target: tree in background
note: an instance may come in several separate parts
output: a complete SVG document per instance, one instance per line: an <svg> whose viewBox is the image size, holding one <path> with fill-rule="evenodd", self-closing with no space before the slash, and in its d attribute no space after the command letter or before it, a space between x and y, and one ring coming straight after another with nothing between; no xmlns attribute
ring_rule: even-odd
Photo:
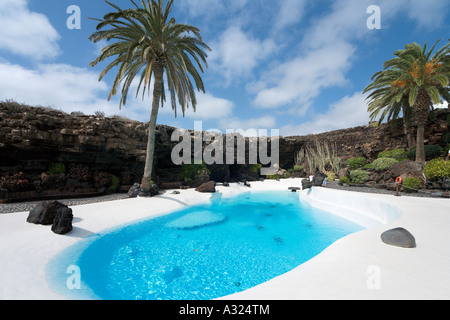
<svg viewBox="0 0 450 320"><path fill-rule="evenodd" d="M441 103L441 98L446 101L450 101L449 85L450 71L450 43L446 44L432 56L434 49L439 42L438 40L428 52L426 43L423 47L416 43L406 45L405 49L399 50L394 53L395 58L385 62L383 70L376 73L372 78L372 83L364 89L364 94L372 90L367 99L369 100L368 109L373 120L381 113L380 120L381 122L387 114L390 119L397 118L401 110L404 114L405 124L413 122L417 128L416 151L416 162L425 162L424 137L424 131L428 121L429 112L433 105Z"/></svg>
<svg viewBox="0 0 450 320"><path fill-rule="evenodd" d="M113 57L113 61L100 73L99 82L112 68L119 67L108 99L117 94L118 89L122 85L120 106L125 105L129 89L134 79L140 74L136 95L137 98L142 87L142 99L146 91L150 92L153 83L153 98L145 166L141 189L148 191L150 189L155 147L155 132L159 107L166 101L166 86L168 87L172 108L177 116L177 100L181 108L183 116L190 103L195 112L197 101L192 79L198 91L205 91L204 85L197 68L203 73L203 65L207 66L207 53L210 49L203 41L198 28L185 24L176 23L175 19L169 16L172 8L173 0L169 0L165 7L162 0L141 0L141 7L131 0L135 8L123 10L110 2L106 1L115 11L105 14L102 20L93 19L99 21L95 32L89 37L94 43L104 40L112 42L103 48L102 53L91 63L92 67L109 58Z"/></svg>

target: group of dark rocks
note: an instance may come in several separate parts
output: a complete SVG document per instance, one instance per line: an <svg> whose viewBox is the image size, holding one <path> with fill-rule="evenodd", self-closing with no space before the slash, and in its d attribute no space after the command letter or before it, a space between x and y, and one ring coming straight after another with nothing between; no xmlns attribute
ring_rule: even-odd
<svg viewBox="0 0 450 320"><path fill-rule="evenodd" d="M36 207L30 211L27 218L27 222L35 224L46 225L52 225L51 230L56 234L64 235L69 232L73 229L72 225L73 217L72 209L68 207L68 206L57 201L48 201L44 202L38 203Z"/></svg>
<svg viewBox="0 0 450 320"><path fill-rule="evenodd" d="M160 190L156 184L152 184L149 191L144 190L140 188L140 184L136 183L128 190L128 197L132 198L141 197L152 197L160 194L165 191ZM201 193L216 193L216 187L217 183L212 180L201 184L194 190ZM241 182L246 186L250 188L250 184L246 181ZM174 194L180 194L180 192L176 190L171 193ZM229 186L229 183L225 182L220 185Z"/></svg>
<svg viewBox="0 0 450 320"><path fill-rule="evenodd" d="M73 228L72 224L73 218L73 210L66 205L58 201L45 201L39 203L31 210L30 210L27 218L27 222L41 225L52 225L51 230L56 234L63 235L69 233ZM152 197L161 193L161 192L156 185L152 185L149 191L142 190L139 184L135 183L128 192L128 197L132 198L141 197ZM204 193L215 193L216 182L210 181L199 186L196 191ZM173 194L179 194L179 191L174 191Z"/></svg>

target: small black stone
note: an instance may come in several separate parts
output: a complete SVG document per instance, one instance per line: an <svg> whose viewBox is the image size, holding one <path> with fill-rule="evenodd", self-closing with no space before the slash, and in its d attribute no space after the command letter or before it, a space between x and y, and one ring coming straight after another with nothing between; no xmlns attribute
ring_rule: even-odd
<svg viewBox="0 0 450 320"><path fill-rule="evenodd" d="M386 244L399 247L406 248L415 248L416 246L416 242L414 237L410 232L403 228L398 228L390 230L389 230L383 233L381 236L382 241Z"/></svg>

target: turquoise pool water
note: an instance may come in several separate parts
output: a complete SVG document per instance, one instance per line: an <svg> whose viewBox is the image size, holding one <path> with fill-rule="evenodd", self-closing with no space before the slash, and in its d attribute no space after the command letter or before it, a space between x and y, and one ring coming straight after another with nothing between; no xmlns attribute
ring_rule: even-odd
<svg viewBox="0 0 450 320"><path fill-rule="evenodd" d="M329 213L314 209L299 200L299 194L286 191L247 193L228 199L215 198L211 203L194 206L175 213L124 227L105 234L96 235L81 247L69 249L65 254L66 262L58 260L59 266L73 264L79 267L83 284L99 299L195 300L205 300L217 298L248 289L289 271L314 257L335 241L349 234L364 229L358 225Z"/></svg>

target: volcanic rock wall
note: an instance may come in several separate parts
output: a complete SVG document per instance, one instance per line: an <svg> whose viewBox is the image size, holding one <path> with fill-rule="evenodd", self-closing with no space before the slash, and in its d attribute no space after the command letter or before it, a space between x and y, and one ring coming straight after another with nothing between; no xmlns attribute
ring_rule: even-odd
<svg viewBox="0 0 450 320"><path fill-rule="evenodd" d="M317 142L326 143L331 147L332 145L336 146L338 156L345 160L346 159L356 157L364 157L370 160L376 159L379 152L389 150L401 148L408 149L407 140L403 128L403 120L399 119L390 124L382 124L380 127L375 124L327 132L319 134L302 136L288 137L285 139L290 140L290 139L303 141L307 147L314 147ZM437 109L430 114L430 118L428 122L424 138L425 144L446 146L445 139L448 139L449 126L447 118L450 114L449 109ZM447 133L447 138L444 137Z"/></svg>
<svg viewBox="0 0 450 320"><path fill-rule="evenodd" d="M9 174L23 172L29 175L38 175L43 172L47 172L52 164L59 163L70 165L83 165L93 172L107 172L120 178L121 184L128 185L140 181L143 174L147 142L148 124L117 117L108 118L104 117L69 114L49 108L31 107L12 102L1 102L0 107L0 177ZM156 129L155 170L155 180L159 182L169 182L181 180L178 175L179 167L174 165L171 160L171 154L173 147L179 142L171 142L172 133L176 128L160 125ZM304 143L300 140L292 139L280 139L280 167L292 167L295 153L299 150ZM210 167L212 177L219 181L238 179L243 171L236 165L215 165ZM224 138L224 154L226 154L226 147Z"/></svg>
<svg viewBox="0 0 450 320"><path fill-rule="evenodd" d="M98 182L96 186L85 183L84 187L98 188L101 183L96 180L105 178L109 174L118 177L121 185L127 186L140 181L143 173L147 141L148 124L117 117L112 118L70 114L48 108L26 106L13 102L0 102L0 177L8 176L22 172L29 181L37 189L49 178L41 175L47 172L52 164L62 163L82 177L83 169ZM338 156L345 158L363 156L373 160L380 151L397 148L407 148L401 119L395 126L383 125L379 127L365 126L312 135L280 138L280 168L293 168L295 154L305 145L312 146L318 141L336 145ZM159 125L156 134L155 169L155 181L161 184L181 181L179 174L180 167L174 165L171 160L171 151L178 142L171 142L171 135L176 128ZM448 109L435 112L428 126L425 138L427 144L443 144L443 137L448 131ZM244 165L214 165L209 167L212 179L219 181L230 181L248 178L248 168ZM71 188L74 189L73 185L81 187L74 182Z"/></svg>

